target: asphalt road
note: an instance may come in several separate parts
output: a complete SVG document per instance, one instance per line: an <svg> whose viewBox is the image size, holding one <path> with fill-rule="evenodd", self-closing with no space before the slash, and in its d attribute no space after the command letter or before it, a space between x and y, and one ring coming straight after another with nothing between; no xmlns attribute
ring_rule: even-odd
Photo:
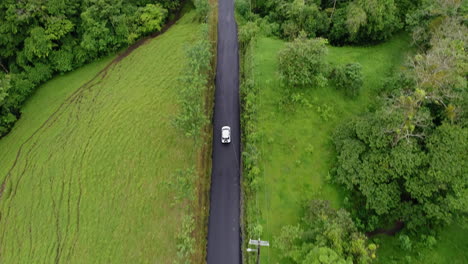
<svg viewBox="0 0 468 264"><path fill-rule="evenodd" d="M209 226L208 233L207 264L241 264L240 237L240 128L239 93L239 63L237 33L237 27L234 16L234 0L219 0L217 66L213 134L212 170ZM226 125L231 127L231 144L221 144L221 127Z"/></svg>

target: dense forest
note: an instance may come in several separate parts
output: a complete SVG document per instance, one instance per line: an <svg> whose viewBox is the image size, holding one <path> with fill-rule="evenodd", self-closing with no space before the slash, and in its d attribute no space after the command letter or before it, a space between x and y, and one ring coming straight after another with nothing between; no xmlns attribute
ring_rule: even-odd
<svg viewBox="0 0 468 264"><path fill-rule="evenodd" d="M180 0L77 0L29 0L23 1L5 0L0 2L0 137L6 134L20 116L20 107L38 85L48 80L55 74L62 74L133 43L141 37L160 30L166 21L171 18L180 5Z"/></svg>
<svg viewBox="0 0 468 264"><path fill-rule="evenodd" d="M271 33L282 38L291 40L299 36L300 32L304 32L309 37L325 37L334 45L342 45L348 43L371 43L388 39L395 32L402 29L408 23L406 14L412 14L421 4L422 0L413 1L409 0L274 0L255 0L251 1L239 0L237 2L239 13L246 17L253 16L258 16L266 19ZM433 1L423 1L428 3Z"/></svg>
<svg viewBox="0 0 468 264"><path fill-rule="evenodd" d="M421 7L409 17L411 21L420 21L413 31L414 41L420 48L415 56L409 59L404 70L395 74L384 85L380 102L375 105L373 110L358 119L345 124L338 130L334 138L338 154L337 181L345 186L351 192L354 208L361 208L353 211L366 229L369 230L398 221L404 222L407 230L418 231L428 230L448 224L457 219L466 222L468 195L468 126L467 112L468 106L468 93L466 80L467 68L466 46L468 42L468 31L465 23L466 14L457 1L435 1L440 5L434 4ZM436 19L426 15L431 13Z"/></svg>

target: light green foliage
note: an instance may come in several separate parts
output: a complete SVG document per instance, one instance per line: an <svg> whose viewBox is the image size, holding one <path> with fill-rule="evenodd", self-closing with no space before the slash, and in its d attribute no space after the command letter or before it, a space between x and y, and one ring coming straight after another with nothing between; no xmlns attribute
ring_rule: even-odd
<svg viewBox="0 0 468 264"><path fill-rule="evenodd" d="M30 36L24 40L24 51L26 56L31 63L34 59L47 57L52 49L52 43L45 30L41 27L36 27L30 30Z"/></svg>
<svg viewBox="0 0 468 264"><path fill-rule="evenodd" d="M201 130L208 122L208 118L206 114L204 95L205 95L208 87L210 64L212 56L211 49L211 45L208 39L208 27L205 25L202 30L199 39L186 50L187 62L184 72L180 80L180 89L179 102L181 105L181 110L175 121L176 126L178 127L185 136L190 137L197 142L199 142Z"/></svg>
<svg viewBox="0 0 468 264"><path fill-rule="evenodd" d="M244 54L245 54L246 50L249 46L255 44L252 42L256 39L255 38L259 31L259 28L255 22L250 22L250 21L239 27L238 34L238 38L240 51Z"/></svg>
<svg viewBox="0 0 468 264"><path fill-rule="evenodd" d="M306 103L294 103L295 109L291 110L280 107L284 94L278 75L278 61L275 55L287 44L280 40L268 38L259 38L253 51L253 77L241 87L241 92L244 96L243 107L256 111L249 116L251 123L242 123L244 140L243 158L244 164L244 190L249 186L253 175L259 185L254 193L248 193L253 197L245 212L254 224L248 224L247 228L259 222L263 227L262 239L271 241L272 247L262 252L262 263L281 263L282 254L274 246L273 242L280 235L282 227L286 225L297 225L303 213L302 201L316 198L330 200L334 207L337 207L342 199L341 192L325 181L334 164L334 151L331 141L332 132L342 120L362 113L375 99L375 95L386 76L402 63L405 53L409 48L408 38L402 35L384 44L368 47L328 47L329 53L325 59L331 67L356 62L361 63L364 83L359 97L354 100L347 99L343 94L330 86L320 88L297 91L302 94L301 98L313 106L309 108ZM325 121L317 110L317 106L326 105L331 108L335 117ZM243 117L247 116L246 109L242 113ZM301 161L300 165L295 165L297 160Z"/></svg>
<svg viewBox="0 0 468 264"><path fill-rule="evenodd" d="M356 0L355 2L359 8L361 8L366 14L366 22L364 26L360 25L362 22L362 14L359 15L360 19L356 20L356 22L360 24L355 26L354 28L359 28L359 37L361 42L368 41L378 41L387 39L397 30L401 27L398 17L398 11L396 6L394 0ZM356 13L352 14L348 13L348 20L351 16L356 15ZM351 39L355 39L352 33L351 34Z"/></svg>
<svg viewBox="0 0 468 264"><path fill-rule="evenodd" d="M195 246L196 240L192 237L192 233L195 228L195 223L194 219L192 215L185 215L182 221L182 227L177 237L177 257L173 263L178 264L191 264L190 257L194 252L195 250Z"/></svg>
<svg viewBox="0 0 468 264"><path fill-rule="evenodd" d="M191 12L182 17L177 24L160 36L147 42L129 55L100 73L114 57L91 64L47 82L37 90L22 109L22 117L10 134L0 140L0 178L5 184L0 199L1 263L172 263L177 255L178 234L186 234L182 241L190 241L192 221L184 220L197 213L192 211L190 215L182 208L169 206L175 198L175 193L165 190L163 183L168 177L172 177L178 168L185 171L197 162L197 150L190 139L186 139L172 126L172 122L181 106L177 102L180 87L177 79L184 70L184 65L188 62L184 52L185 45L197 37L201 25L193 23L195 14ZM196 240L196 245L204 242Z"/></svg>
<svg viewBox="0 0 468 264"><path fill-rule="evenodd" d="M278 54L278 69L282 80L287 88L311 88L321 82L318 81L322 78L325 71L326 64L325 60L328 50L326 46L327 41L324 39L307 39L303 37L300 37L285 46Z"/></svg>
<svg viewBox="0 0 468 264"><path fill-rule="evenodd" d="M139 9L138 19L137 20L139 25L138 30L143 34L148 34L148 33L160 31L167 16L168 12L167 10L163 8L160 4L148 4L143 8Z"/></svg>
<svg viewBox="0 0 468 264"><path fill-rule="evenodd" d="M301 227L291 226L282 227L282 232L277 243L279 249L285 256L298 263L370 263L373 252L371 248L375 251L375 247L367 247L366 242L367 238L363 234L359 233L352 220L349 213L343 209L337 210L331 208L328 201L318 200L312 200L306 207Z"/></svg>
<svg viewBox="0 0 468 264"><path fill-rule="evenodd" d="M70 20L57 17L49 17L46 24L46 28L45 32L50 40L58 40L65 36L73 30L74 26L74 25Z"/></svg>
<svg viewBox="0 0 468 264"><path fill-rule="evenodd" d="M347 10L346 24L349 36L350 36L351 40L357 39L356 38L358 33L361 27L365 26L367 23L367 15L365 11L358 4L354 2L351 2L348 6L346 12Z"/></svg>
<svg viewBox="0 0 468 264"><path fill-rule="evenodd" d="M198 19L202 22L206 22L206 20L207 20L210 8L210 4L209 4L208 0L192 0L194 3Z"/></svg>
<svg viewBox="0 0 468 264"><path fill-rule="evenodd" d="M318 31L324 31L322 30L328 26L323 22L325 21L324 14L320 12L319 8L316 4L309 1L301 0L294 0L290 2L285 2L279 5L277 12L282 12L282 14L278 14L285 17L281 27L282 27L283 35L287 38L291 40L295 39L299 36L301 32L305 32L308 37L315 37Z"/></svg>

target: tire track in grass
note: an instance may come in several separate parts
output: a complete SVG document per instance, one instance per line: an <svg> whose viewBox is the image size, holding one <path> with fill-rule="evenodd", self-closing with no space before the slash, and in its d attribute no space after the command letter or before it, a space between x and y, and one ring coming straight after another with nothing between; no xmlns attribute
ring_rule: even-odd
<svg viewBox="0 0 468 264"><path fill-rule="evenodd" d="M8 205L5 214L0 214L0 221L4 226L8 226L8 220L13 202L23 177L28 169L31 169L30 161L33 160L33 151L36 150L42 135L66 114L69 114L66 124L69 128L75 117L78 122L79 120L85 92L90 91L104 80L112 69L122 60L129 55L141 45L167 31L180 17L180 12L174 20L170 21L161 31L138 41L116 57L101 70L91 79L79 87L62 102L57 108L19 147L14 160L11 166L0 184L0 202L3 197L4 192L8 182L12 179L14 172L20 166L23 168L17 179L14 189L7 197ZM72 180L70 177L67 201L67 209L69 216L67 220L67 231L63 239L60 228L60 211L64 193L65 183L63 182L58 206L58 204L51 189L51 198L53 202L53 209L56 220L57 235L56 256L56 262L60 261L64 245L61 245L68 235L68 231L70 223L71 208L70 203ZM81 174L78 172L78 197L76 203L76 235L72 246L67 257L67 260L73 254L78 240L80 227L80 207L83 189ZM29 227L29 236L30 241L29 257L34 256L32 224L30 220ZM83 160L90 146L91 140L89 139L83 151L80 166L83 170ZM0 261L1 259L1 249L4 244L5 232L7 228L4 228L2 238L0 238ZM96 102L96 98L103 92L101 88L91 102ZM94 112L88 123L88 128L94 120ZM67 111L73 106L78 106L74 111ZM30 206L30 215L34 207ZM52 159L53 154L51 154L48 159ZM23 160L21 166L19 160Z"/></svg>
<svg viewBox="0 0 468 264"><path fill-rule="evenodd" d="M5 186L5 184L10 177L13 170L16 166L24 146L37 134L43 129L49 127L56 122L56 121L64 112L60 113L61 109L66 110L70 104L75 102L83 97L82 92L87 89L90 89L99 84L107 75L110 68L114 66L128 56L139 47L145 44L149 41L163 34L177 22L181 16L182 12L179 9L174 19L169 21L159 32L156 32L149 36L139 40L130 46L115 58L100 71L90 80L81 86L69 96L65 100L43 123L40 127L33 132L20 146L13 163L3 180L0 186L0 200L2 197ZM91 84L98 79L99 78L98 82L94 84Z"/></svg>

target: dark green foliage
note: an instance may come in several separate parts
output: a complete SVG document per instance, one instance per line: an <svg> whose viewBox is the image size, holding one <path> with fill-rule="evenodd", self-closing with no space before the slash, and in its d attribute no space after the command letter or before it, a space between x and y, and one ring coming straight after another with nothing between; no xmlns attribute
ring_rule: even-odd
<svg viewBox="0 0 468 264"><path fill-rule="evenodd" d="M284 3L279 5L276 11L278 15L284 16L281 27L283 36L288 39L294 39L298 37L301 32L305 32L308 37L315 37L320 32L325 32L328 27L328 21L325 13L321 12L318 6L308 1L306 2L302 0L297 0L290 3Z"/></svg>
<svg viewBox="0 0 468 264"><path fill-rule="evenodd" d="M466 43L467 29L460 23L461 19L455 12L453 16L443 20L437 29L432 29L431 48L424 53L418 54L411 60L409 69L388 81L385 86L386 100L377 110L369 113L339 129L334 137L338 155L335 181L344 185L352 193L354 210L352 214L363 222L363 227L369 231L380 226L391 224L398 220L404 221L407 229L411 231L419 231L446 225L458 218L465 222L468 214L468 130L466 118L466 100L468 92L466 81L466 54L461 43Z"/></svg>
<svg viewBox="0 0 468 264"><path fill-rule="evenodd" d="M285 85L294 88L308 88L315 85L322 85L326 80L323 75L326 67L325 57L327 53L326 40L318 38L316 39L307 39L303 37L300 37L288 44L278 53L279 65L279 73Z"/></svg>
<svg viewBox="0 0 468 264"><path fill-rule="evenodd" d="M251 5L249 0L236 0L235 3L235 9L238 14L247 19L250 17L251 13Z"/></svg>
<svg viewBox="0 0 468 264"><path fill-rule="evenodd" d="M466 153L468 136L468 130L455 125L444 124L436 129L422 141L417 137L409 137L395 145L395 135L388 132L402 122L398 116L381 112L377 112L355 121L345 129L341 129L335 136L335 142L338 154L338 166L335 180L344 185L351 191L357 191L357 198L361 197L365 205L366 214L362 214L365 209L360 206L359 210L368 230L374 229L383 224L389 224L397 220L402 220L406 222L409 229L417 229L449 223L458 215L467 212L466 202L468 166L468 157ZM354 201L359 204L360 199ZM411 131L416 135L417 131Z"/></svg>
<svg viewBox="0 0 468 264"><path fill-rule="evenodd" d="M328 34L328 38L331 44L338 45L342 45L346 43L349 38L349 33L347 29L347 9L345 8L340 8L334 12L332 23L332 25Z"/></svg>
<svg viewBox="0 0 468 264"><path fill-rule="evenodd" d="M336 210L330 207L329 202L320 200L312 200L305 208L305 213L300 226L286 226L282 228L282 232L275 242L276 247L282 252L285 257L291 260L295 263L315 263L319 264L338 263L348 264L355 263L371 263L375 255L376 245L373 244L367 245L367 239L364 234L359 232L353 222L349 213L343 209Z"/></svg>
<svg viewBox="0 0 468 264"><path fill-rule="evenodd" d="M360 90L363 84L362 67L359 63L353 63L342 66L339 66L332 70L331 74L331 78L333 81L337 89L343 90L347 95L351 97L355 97L359 95Z"/></svg>
<svg viewBox="0 0 468 264"><path fill-rule="evenodd" d="M460 16L466 15L466 10L463 12L462 1L424 0L420 0L421 2L420 7L409 13L406 18L406 22L412 33L413 40L416 45L423 50L428 50L431 46L429 42L436 31L444 21L445 18L457 14Z"/></svg>
<svg viewBox="0 0 468 264"><path fill-rule="evenodd" d="M309 0L258 0L252 2L254 12L267 19L272 23L281 25L280 37L288 39L293 39L299 36L300 32L304 31L308 37L327 37L332 44L342 45L348 43L372 43L388 39L394 33L403 27L406 17L406 15L416 10L420 5L420 1L398 0L328 0L321 1ZM239 9L246 11L247 6L244 0L242 0Z"/></svg>
<svg viewBox="0 0 468 264"><path fill-rule="evenodd" d="M0 112L0 120L7 120L10 125L12 119L11 112L18 113L21 105L24 101L37 86L51 78L56 73L62 73L70 71L94 59L110 53L130 44L142 36L161 29L168 16L168 10L173 11L180 6L180 0L133 0L129 1L117 0L32 0L21 1L5 0L0 2L0 58L0 71L11 75L11 88L4 99L3 108ZM4 135L7 130L1 128L0 137Z"/></svg>

